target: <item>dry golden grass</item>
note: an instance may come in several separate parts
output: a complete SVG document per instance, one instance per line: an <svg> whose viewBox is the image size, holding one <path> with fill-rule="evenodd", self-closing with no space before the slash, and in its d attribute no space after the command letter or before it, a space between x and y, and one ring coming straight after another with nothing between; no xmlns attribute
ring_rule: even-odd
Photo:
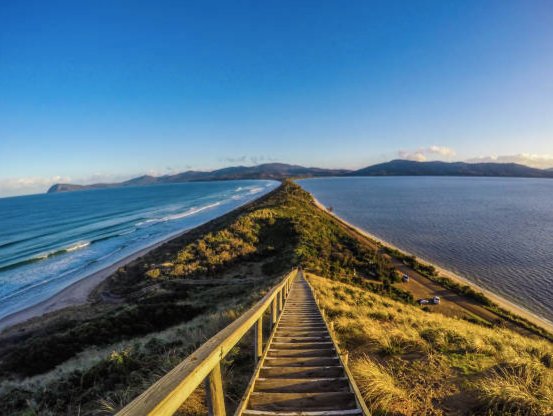
<svg viewBox="0 0 553 416"><path fill-rule="evenodd" d="M504 328L490 328L436 313L425 312L418 307L397 302L351 285L309 275L309 280L317 293L321 306L334 324L340 346L350 352L352 370L370 408L379 412L404 415L463 414L468 410L478 414L512 414L544 416L553 414L553 344L546 340L534 337L528 337Z"/></svg>
<svg viewBox="0 0 553 416"><path fill-rule="evenodd" d="M396 380L390 370L367 357L366 355L355 360L352 366L353 374L359 385L362 394L368 406L371 411L380 412L411 414L413 406L407 392L396 384Z"/></svg>
<svg viewBox="0 0 553 416"><path fill-rule="evenodd" d="M553 415L553 373L537 363L524 361L519 364L515 362L502 364L493 369L490 374L477 381L475 385L481 400L489 404L489 409L499 414L522 415Z"/></svg>

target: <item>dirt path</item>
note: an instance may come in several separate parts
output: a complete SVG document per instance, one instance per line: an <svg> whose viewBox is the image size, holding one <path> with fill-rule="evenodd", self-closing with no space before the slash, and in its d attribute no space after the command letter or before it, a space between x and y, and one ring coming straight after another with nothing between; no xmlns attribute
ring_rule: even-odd
<svg viewBox="0 0 553 416"><path fill-rule="evenodd" d="M406 273L410 277L410 281L406 283L395 284L399 287L412 293L415 299L432 298L438 295L441 299L440 305L428 305L431 309L449 316L453 316L461 318L471 318L475 315L491 324L502 319L494 313L481 306L476 302L463 296L457 294L422 275L416 272L396 259L393 259L394 266L402 273Z"/></svg>

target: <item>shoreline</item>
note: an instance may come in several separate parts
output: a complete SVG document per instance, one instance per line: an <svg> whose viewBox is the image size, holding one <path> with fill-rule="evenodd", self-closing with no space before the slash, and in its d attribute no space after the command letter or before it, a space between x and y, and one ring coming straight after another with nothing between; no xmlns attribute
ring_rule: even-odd
<svg viewBox="0 0 553 416"><path fill-rule="evenodd" d="M96 288L102 283L118 269L125 266L165 244L173 240L180 238L190 232L211 222L243 209L249 205L258 201L281 187L281 184L273 189L228 211L194 226L179 230L173 233L159 241L151 244L127 256L120 260L82 278L49 297L35 304L10 314L0 319L0 335L15 326L40 317L46 314L61 310L67 307L79 306L89 302L89 298Z"/></svg>
<svg viewBox="0 0 553 416"><path fill-rule="evenodd" d="M272 191L237 207L230 211L205 222L176 232L157 242L129 255L118 261L84 277L44 300L40 302L6 316L0 319L0 333L19 324L68 307L86 304L95 289L119 268L127 265L170 241L181 237L191 231L209 222L242 209L246 206L259 200L272 192ZM400 251L405 254L415 256L420 262L434 266L439 274L450 279L454 282L469 286L483 293L492 301L502 308L529 321L553 334L553 322L536 314L473 282L424 258L415 255L406 250L402 249L351 223L332 212L311 194L316 206L346 226L359 234L376 242L386 247Z"/></svg>
<svg viewBox="0 0 553 416"><path fill-rule="evenodd" d="M180 237L197 227L193 227L181 230L163 239L127 256L120 260L84 277L81 279L72 283L68 286L44 300L38 303L10 314L0 319L0 333L14 326L44 315L67 307L76 306L87 303L91 294L101 283L121 267L125 266L173 239Z"/></svg>
<svg viewBox="0 0 553 416"><path fill-rule="evenodd" d="M328 210L327 207L311 194L316 206L318 207L348 227L361 235L370 239L384 246L401 252L405 254L414 256L422 263L433 266L441 276L448 278L457 283L470 286L472 288L481 292L501 308L521 317L553 334L553 322L532 312L521 306L516 304L493 292L478 285L470 280L410 252L404 249L400 248L377 236L359 227L352 224L335 213Z"/></svg>

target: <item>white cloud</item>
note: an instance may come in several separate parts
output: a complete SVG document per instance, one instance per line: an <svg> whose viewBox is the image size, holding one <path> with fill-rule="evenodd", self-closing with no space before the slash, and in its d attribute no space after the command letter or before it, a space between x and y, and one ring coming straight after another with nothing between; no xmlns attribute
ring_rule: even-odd
<svg viewBox="0 0 553 416"><path fill-rule="evenodd" d="M83 178L73 178L65 176L37 177L4 178L0 178L0 196L7 196L24 195L42 193L46 192L50 186L59 183L84 184L118 182L139 175L115 175L95 173Z"/></svg>
<svg viewBox="0 0 553 416"><path fill-rule="evenodd" d="M178 168L167 166L161 169L155 170L144 171L132 174L109 174L100 172L91 174L87 176L76 178L65 176L37 177L0 178L0 197L34 194L46 192L52 185L59 183L67 183L83 185L88 185L98 183L109 183L120 182L144 175L158 176L175 174L183 171L193 169L189 164Z"/></svg>
<svg viewBox="0 0 553 416"><path fill-rule="evenodd" d="M398 155L401 159L412 160L421 162L431 160L444 159L444 158L448 160L456 154L454 150L448 147L434 145L429 147L421 148L414 150L399 150Z"/></svg>
<svg viewBox="0 0 553 416"><path fill-rule="evenodd" d="M270 162L274 162L278 160L270 156L260 155L242 155L237 157L226 157L221 159L221 161L234 164L250 164L257 165L263 163Z"/></svg>
<svg viewBox="0 0 553 416"><path fill-rule="evenodd" d="M521 153L519 154L498 156L496 155L479 157L466 160L470 163L483 163L487 162L496 163L517 163L536 168L544 169L553 168L553 155L547 154L541 154Z"/></svg>
<svg viewBox="0 0 553 416"><path fill-rule="evenodd" d="M0 179L0 195L5 196L40 193L45 192L49 187L55 183L63 183L70 182L70 177L55 176L50 177L34 177L12 178L8 178Z"/></svg>

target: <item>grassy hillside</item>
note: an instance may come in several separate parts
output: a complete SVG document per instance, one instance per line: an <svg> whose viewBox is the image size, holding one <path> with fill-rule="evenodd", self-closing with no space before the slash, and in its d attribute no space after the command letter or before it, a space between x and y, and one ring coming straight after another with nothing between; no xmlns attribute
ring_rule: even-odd
<svg viewBox="0 0 553 416"><path fill-rule="evenodd" d="M553 344L546 340L525 337L507 329L489 328L439 314L426 312L415 306L395 301L367 291L353 285L309 275L310 280L330 321L334 322L336 335L343 348L349 351L351 369L369 407L377 414L410 415L474 414L483 415L553 415Z"/></svg>
<svg viewBox="0 0 553 416"><path fill-rule="evenodd" d="M300 262L310 269L333 277L344 276L363 283L370 289L390 295L397 299L409 299L409 295L391 286L392 280L397 279L389 263L378 254L351 237L337 222L316 208L309 195L291 182L286 182L282 187L253 204L192 231L183 237L172 241L120 270L97 290L95 302L85 306L69 309L4 333L0 340L0 414L110 414L110 408L119 408L157 379L204 341L264 294L279 275ZM244 354L232 361L247 360L249 349L245 349ZM231 387L229 401L236 401L238 393L233 397Z"/></svg>
<svg viewBox="0 0 553 416"><path fill-rule="evenodd" d="M468 400L467 408L480 410L508 408L522 409L521 414L544 414L551 391L552 345L535 337L526 339L504 328L470 324L425 311L415 305L412 295L402 288L394 264L398 262L376 244L367 240L315 205L311 196L292 182L285 182L280 188L248 206L213 221L169 242L118 271L96 290L92 303L58 312L0 334L0 414L19 415L100 415L113 413L166 373L183 358L263 296L284 272L297 265L331 280L316 280L317 287L328 296L328 309L336 320L343 341L353 353L357 368L373 369L393 394L372 383L367 369L365 392L379 391L380 400L368 395L371 406L397 414L438 414L448 408L461 409L460 400ZM234 408L253 368L251 340L245 339L226 359L224 365L228 409ZM205 414L201 388L184 407L182 414ZM512 406L500 397L506 387L509 396L524 397L524 408L518 401Z"/></svg>

